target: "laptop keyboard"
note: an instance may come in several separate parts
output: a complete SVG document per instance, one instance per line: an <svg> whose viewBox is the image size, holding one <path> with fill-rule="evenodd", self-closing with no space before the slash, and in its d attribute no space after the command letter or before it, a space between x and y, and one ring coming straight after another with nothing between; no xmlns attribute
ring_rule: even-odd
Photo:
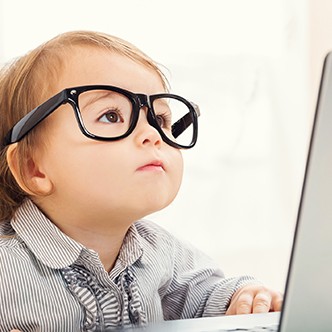
<svg viewBox="0 0 332 332"><path fill-rule="evenodd" d="M278 325L273 325L269 326L265 326L259 327L261 326L250 328L244 328L226 329L217 329L212 331L210 330L206 332L210 332L250 332L277 332L278 330ZM203 330L202 332L204 332Z"/></svg>

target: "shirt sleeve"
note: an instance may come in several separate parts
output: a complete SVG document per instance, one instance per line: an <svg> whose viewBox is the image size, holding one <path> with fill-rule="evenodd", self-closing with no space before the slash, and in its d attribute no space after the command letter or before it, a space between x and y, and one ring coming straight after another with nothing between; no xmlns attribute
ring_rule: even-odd
<svg viewBox="0 0 332 332"><path fill-rule="evenodd" d="M233 294L240 288L248 284L256 284L260 283L250 276L245 276L230 278L225 278L224 274L214 263L210 258L200 251L188 244L185 244L175 239L173 245L173 276L170 281L167 289L162 299L162 303L165 320L183 319L216 316L225 314Z"/></svg>

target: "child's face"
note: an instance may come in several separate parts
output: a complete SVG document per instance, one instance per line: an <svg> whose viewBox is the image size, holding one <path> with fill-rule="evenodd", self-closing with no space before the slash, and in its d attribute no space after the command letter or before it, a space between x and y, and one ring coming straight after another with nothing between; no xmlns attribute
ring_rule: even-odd
<svg viewBox="0 0 332 332"><path fill-rule="evenodd" d="M45 212L52 214L48 209L52 210L54 206L60 206L63 211L80 218L80 222L98 223L104 220L119 220L127 219L131 222L146 215L164 208L175 198L181 183L183 165L181 151L163 142L158 132L147 122L145 110L142 108L137 126L131 135L121 140L112 142L103 142L90 139L84 136L79 129L71 106L67 104L60 108L49 117L43 138L47 143L45 149L41 149L37 155L38 164L52 183L54 191L50 197L42 198L40 203ZM123 56L94 48L78 48L66 59L66 66L57 83L54 93L66 88L74 86L99 84L117 86L137 93L154 94L164 91L161 79L155 72Z"/></svg>

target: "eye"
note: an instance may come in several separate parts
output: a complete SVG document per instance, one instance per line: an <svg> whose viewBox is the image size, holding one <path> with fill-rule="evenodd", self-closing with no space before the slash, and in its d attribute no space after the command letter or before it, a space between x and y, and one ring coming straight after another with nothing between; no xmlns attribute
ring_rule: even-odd
<svg viewBox="0 0 332 332"><path fill-rule="evenodd" d="M164 114L160 114L156 115L156 119L158 124L161 128L170 128L171 126L171 118L170 114L166 113Z"/></svg>
<svg viewBox="0 0 332 332"><path fill-rule="evenodd" d="M124 121L119 111L117 110L109 110L99 118L99 121L106 123L115 123L124 122Z"/></svg>

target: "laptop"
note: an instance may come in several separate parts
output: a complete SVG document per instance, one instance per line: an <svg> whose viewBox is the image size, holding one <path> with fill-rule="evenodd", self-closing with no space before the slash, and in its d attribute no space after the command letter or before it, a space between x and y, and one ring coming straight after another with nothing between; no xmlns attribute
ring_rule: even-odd
<svg viewBox="0 0 332 332"><path fill-rule="evenodd" d="M143 328L127 330L136 332L140 330L158 332L170 331L193 332L252 331L303 332L311 332L332 331L332 52L327 54L324 63L317 105L312 132L296 226L292 251L286 285L284 303L281 313L256 314L168 321L152 324Z"/></svg>

